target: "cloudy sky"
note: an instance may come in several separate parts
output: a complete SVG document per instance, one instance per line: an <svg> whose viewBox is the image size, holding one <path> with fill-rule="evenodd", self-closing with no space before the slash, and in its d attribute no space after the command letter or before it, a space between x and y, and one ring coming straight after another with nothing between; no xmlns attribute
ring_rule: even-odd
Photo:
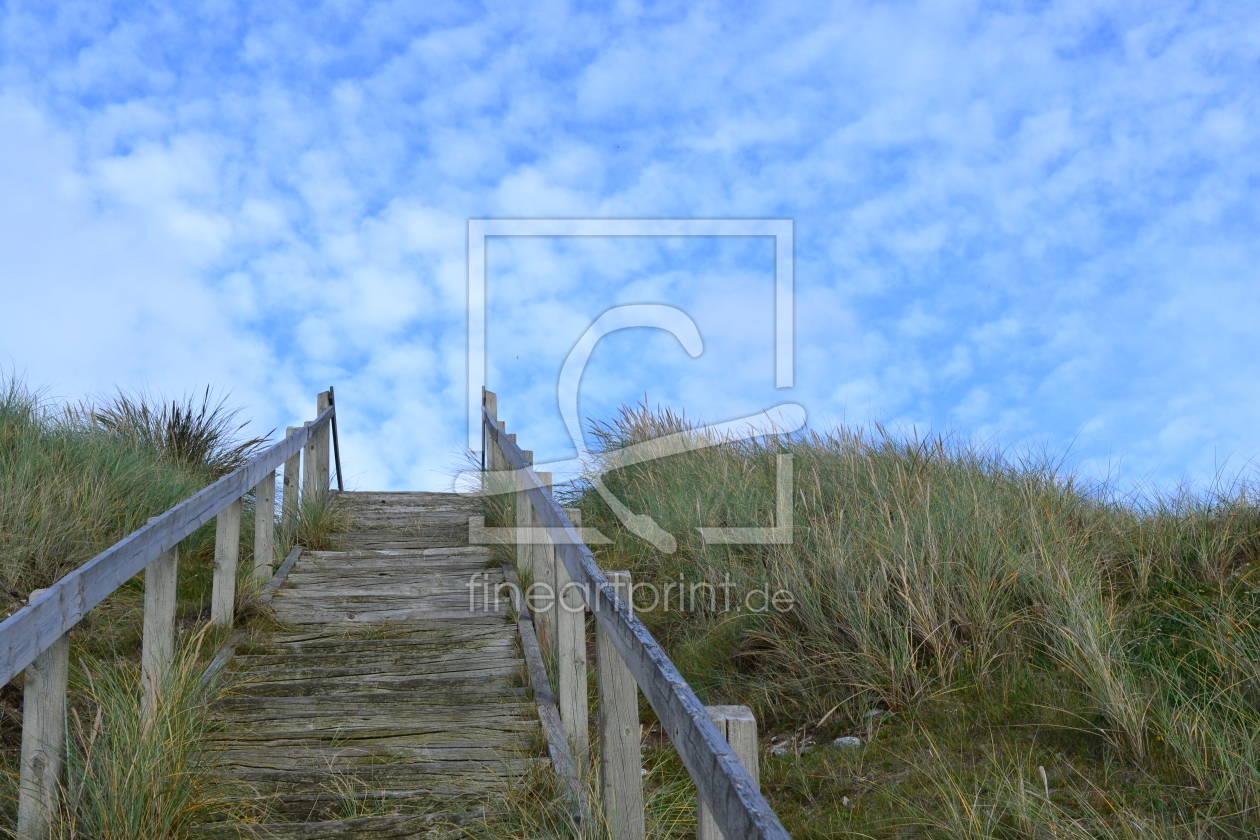
<svg viewBox="0 0 1260 840"><path fill-rule="evenodd" d="M349 483L362 489L447 487L466 441L468 219L510 218L792 219L794 239L795 387L774 387L774 241L762 238L489 238L486 253L486 371L506 421L543 460L573 453L557 409L556 377L568 353L600 314L619 304L664 303L688 314L704 341L696 359L662 330L624 329L598 343L582 380L581 412L596 418L637 399L675 407L702 421L730 419L785 401L806 406L812 426L851 423L940 430L1062 453L1086 475L1167 486L1245 469L1260 452L1260 379L1254 362L1260 310L1260 6L1234 2L538 3L129 3L10 1L0 6L1 365L56 399L140 387L176 394L210 384L226 389L263 432L311 416L315 391L337 385Z"/></svg>

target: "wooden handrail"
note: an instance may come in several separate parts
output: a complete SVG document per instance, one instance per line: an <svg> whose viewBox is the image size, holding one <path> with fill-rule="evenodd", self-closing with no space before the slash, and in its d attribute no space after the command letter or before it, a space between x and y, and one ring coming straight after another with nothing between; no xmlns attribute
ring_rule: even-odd
<svg viewBox="0 0 1260 840"><path fill-rule="evenodd" d="M254 574L260 578L270 575L276 467L285 464L285 516L296 516L297 471L305 449L307 469L303 477L302 496L328 491L328 428L336 419L330 390L317 395L317 417L313 422L294 428L280 442L135 531L47 588L31 593L30 603L0 624L0 682L6 682L25 669L23 729L16 834L19 840L48 840L63 783L68 676L68 632L89 611L134 576L145 571L145 597L141 659L146 707L161 703L160 684L174 653L178 543L211 519L216 518L215 561L212 601L212 624L233 625L242 497L256 492L256 553Z"/></svg>
<svg viewBox="0 0 1260 840"><path fill-rule="evenodd" d="M482 419L487 441L495 443L514 476L518 498L525 497L591 612L613 644L656 713L696 785L699 797L727 840L786 840L790 837L700 700L669 658L595 562L592 554L558 504L552 499L523 449L501 428L496 416L483 404Z"/></svg>
<svg viewBox="0 0 1260 840"><path fill-rule="evenodd" d="M298 453L310 438L330 422L336 410L330 406L310 424L301 428L247 463L149 522L43 590L26 606L0 623L0 684L6 683L23 670L40 654L55 643L91 609L167 551L247 493L285 460Z"/></svg>

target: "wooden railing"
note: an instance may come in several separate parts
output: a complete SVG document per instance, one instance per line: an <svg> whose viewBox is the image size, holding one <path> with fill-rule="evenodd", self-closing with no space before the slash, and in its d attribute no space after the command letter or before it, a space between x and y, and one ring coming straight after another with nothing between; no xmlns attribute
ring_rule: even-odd
<svg viewBox="0 0 1260 840"><path fill-rule="evenodd" d="M588 739L585 609L595 617L599 716L600 785L603 815L615 840L642 840L644 832L640 737L636 685L646 697L697 787L699 840L780 840L789 836L758 789L756 723L747 707L704 707L669 658L633 612L629 573L601 571L582 537L575 511L562 510L550 495L551 475L533 470L532 453L522 450L497 415L497 397L485 390L482 403L485 449L483 491L492 495L515 493L517 566L534 584L545 584L558 597L534 611L545 645L553 653L561 722L574 769L585 768ZM550 686L534 687L550 696Z"/></svg>
<svg viewBox="0 0 1260 840"><path fill-rule="evenodd" d="M261 578L270 578L274 549L274 514L276 469L284 464L283 526L291 532L297 515L299 463L304 460L302 495L328 492L330 427L336 421L331 389L318 395L316 419L300 427L290 427L285 438L241 467L161 515L45 589L32 591L27 605L0 624L0 685L25 670L24 704L17 835L22 840L47 840L57 803L65 757L70 630L95 606L142 570L145 575L142 664L146 703L156 703L164 671L174 658L178 543L214 517L216 522L211 624L233 625L243 496L255 493L254 573Z"/></svg>

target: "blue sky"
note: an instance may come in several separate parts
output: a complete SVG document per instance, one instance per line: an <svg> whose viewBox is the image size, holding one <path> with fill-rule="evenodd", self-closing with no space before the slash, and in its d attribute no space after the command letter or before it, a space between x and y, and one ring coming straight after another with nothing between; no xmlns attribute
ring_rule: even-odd
<svg viewBox="0 0 1260 840"><path fill-rule="evenodd" d="M780 3L770 4L114 3L6 3L0 12L0 268L5 300L0 362L57 398L138 386L175 393L214 384L230 390L263 432L310 416L314 391L337 385L350 483L361 488L443 488L465 442L466 241L469 218L788 218L795 224L796 387L774 389L772 351L773 250L766 240L491 240L488 249L488 375L509 425L545 459L570 455L553 387L561 362L593 318L617 303L667 303L689 312L706 342L695 360L667 335L635 329L604 338L583 378L582 409L595 417L643 396L703 420L727 420L782 401L804 404L814 425L875 422L1061 451L1086 475L1165 486L1245 469L1260 452L1260 381L1254 363L1260 302L1260 7L1242 3Z"/></svg>

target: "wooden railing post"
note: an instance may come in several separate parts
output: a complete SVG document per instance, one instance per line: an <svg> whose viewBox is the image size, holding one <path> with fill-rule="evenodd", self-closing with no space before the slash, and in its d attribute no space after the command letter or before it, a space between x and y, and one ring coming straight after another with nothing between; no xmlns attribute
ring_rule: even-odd
<svg viewBox="0 0 1260 840"><path fill-rule="evenodd" d="M317 458L317 452L318 446L317 435L311 434L304 445L302 452L302 488L301 495L303 502L310 502L316 499L326 489L326 485L321 488L318 477ZM305 421L303 425L310 426L312 421Z"/></svg>
<svg viewBox="0 0 1260 840"><path fill-rule="evenodd" d="M537 593L537 587L540 582L533 561L533 546L523 530L528 528L532 525L531 507L522 477L518 474L513 476L515 520L517 530L516 547L516 567L523 576L527 575L531 586L535 587L533 591ZM526 450L525 455L527 461L532 463L532 452ZM541 635L542 629L535 614L535 625ZM508 438L516 443L516 434L508 433ZM531 612L536 612L535 606L531 603ZM500 420L500 426L505 425Z"/></svg>
<svg viewBox="0 0 1260 840"><path fill-rule="evenodd" d="M502 448L498 446L496 440L496 445L492 448L499 460L499 469L505 471L511 469ZM512 482L509 477L503 480L502 484L496 487L496 492L505 493L511 489ZM505 433L506 426L504 421L498 419L497 424L501 432Z"/></svg>
<svg viewBox="0 0 1260 840"><path fill-rule="evenodd" d="M325 423L315 435L315 479L319 492L326 493L330 487L330 455L331 423ZM331 405L331 394L327 391L317 394L317 417Z"/></svg>
<svg viewBox="0 0 1260 840"><path fill-rule="evenodd" d="M551 656L553 663L557 661L558 651L557 620L559 593L555 572L555 548L548 543L535 543L531 537L525 546L528 553L528 563L532 571L532 578L541 593L535 612L535 623L541 637L541 648ZM542 527L541 522L530 502L527 494L522 493L521 497L526 509L525 527L531 529L531 534L538 534ZM539 478L546 493L550 494L552 478L550 473L535 473ZM526 452L531 464L533 452Z"/></svg>
<svg viewBox="0 0 1260 840"><path fill-rule="evenodd" d="M242 502L238 499L229 504L217 515L211 612L211 624L232 627L234 617L236 579L239 551Z"/></svg>
<svg viewBox="0 0 1260 840"><path fill-rule="evenodd" d="M637 685L633 676L613 644L612 639L601 623L596 622L596 660L602 797L605 820L609 827L612 840L641 840L645 837L644 800L642 786L639 709ZM631 575L626 571L608 571L605 575L633 610ZM580 520L569 517L580 528Z"/></svg>
<svg viewBox="0 0 1260 840"><path fill-rule="evenodd" d="M67 632L34 659L25 669L22 742L19 777L18 815L16 833L19 840L48 840L57 806L64 761L69 659L69 638ZM42 590L31 592L31 601Z"/></svg>
<svg viewBox="0 0 1260 840"><path fill-rule="evenodd" d="M553 613L555 623L557 680L561 718L575 758L581 768L589 750L587 674L585 602L577 586L573 585L567 569L552 546L544 546L548 553L556 588L556 607ZM566 509L571 521L580 529L580 510ZM540 473L549 486L551 482L550 473Z"/></svg>
<svg viewBox="0 0 1260 840"><path fill-rule="evenodd" d="M292 539L295 532L299 506L300 469L301 449L284 462L283 478L282 515L282 533L286 539ZM291 427L286 427L286 438L298 431L300 427Z"/></svg>
<svg viewBox="0 0 1260 840"><path fill-rule="evenodd" d="M751 710L745 706L707 706L706 708L720 732L723 734L755 785L759 787L759 757L756 720ZM698 808L698 823L697 840L722 840L724 836L708 807L701 801Z"/></svg>
<svg viewBox="0 0 1260 840"><path fill-rule="evenodd" d="M515 490L514 504L515 514L515 524L517 529L528 528L531 522L530 511L530 505L522 478L518 475L514 475L513 486ZM519 572L529 574L536 584L537 580L533 578L532 555L528 539L522 534L518 532L516 550L516 564ZM525 454L526 460L532 463L532 452L526 450ZM509 433L508 438L516 443L516 437L515 433ZM499 424L504 427L503 420Z"/></svg>
<svg viewBox="0 0 1260 840"><path fill-rule="evenodd" d="M493 450L497 449L493 442L493 438L486 428L486 421L483 414L481 421L483 452L483 469L487 471L494 471L498 469ZM482 387L483 396L482 404L493 420L497 423L497 394Z"/></svg>
<svg viewBox="0 0 1260 840"><path fill-rule="evenodd" d="M274 557L276 475L274 469L258 483L255 488L254 552L253 569L254 576L264 583L270 579Z"/></svg>
<svg viewBox="0 0 1260 840"><path fill-rule="evenodd" d="M483 476L483 493L495 496L505 493L509 490L508 482L505 482L502 472L509 468L495 436L485 430L483 417L484 465L487 475ZM494 392L486 390L484 394L484 403L497 428L503 429L505 424L497 420L497 397Z"/></svg>
<svg viewBox="0 0 1260 840"><path fill-rule="evenodd" d="M144 606L142 636L142 676L147 707L151 709L156 707L165 674L174 657L178 564L178 546L162 553L144 569Z"/></svg>

